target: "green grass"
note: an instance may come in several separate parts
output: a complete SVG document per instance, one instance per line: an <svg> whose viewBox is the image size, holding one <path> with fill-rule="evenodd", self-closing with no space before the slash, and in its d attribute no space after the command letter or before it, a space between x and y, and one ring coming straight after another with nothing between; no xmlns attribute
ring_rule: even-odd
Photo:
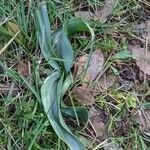
<svg viewBox="0 0 150 150"><path fill-rule="evenodd" d="M19 36L14 40L9 45L0 56L0 149L17 150L64 150L68 149L65 143L58 138L48 120L41 103L41 94L40 90L44 80L51 72L51 68L47 64L41 52L37 37L37 26L35 12L40 1L38 0L21 1L11 0L8 1L4 0L0 0L0 50L10 41L14 34L8 27L8 22L12 22L16 24L20 30ZM100 48L107 57L112 53L113 54L121 50L126 50L128 41L130 39L134 36L138 36L136 31L134 31L131 25L140 23L140 21L145 19L146 11L149 7L138 0L119 0L119 4L113 12L113 17L108 20L104 23L98 21L88 21L89 25L95 30L95 40L93 50ZM131 127L130 131L126 131L124 135L118 135L116 130L120 120L126 118L129 114L129 109L125 101L126 100L128 95L134 95L135 93L144 97L147 92L141 91L142 85L140 85L139 90L130 93L126 92L121 93L120 90L111 89L98 97L97 104L99 107L103 107L106 113L111 114L107 122L107 126L109 130L109 135L108 140L121 145L126 150L130 149L133 150L148 150L149 138L141 133L138 127L131 118L128 118L131 123ZM62 26L63 23L71 18L76 10L81 2L73 0L62 0L61 2L54 0L46 0L52 31L57 29ZM77 34L77 35L71 37L72 46L75 52L76 57L84 52L88 52L91 50L87 46L91 39L89 36L85 37ZM17 68L17 64L21 61L25 62L31 69L28 76L25 77L19 74ZM104 1L94 0L83 0L83 4L93 10L95 10ZM111 103L106 103L108 95L112 97L117 101L114 102L116 107L112 107ZM137 107L141 107L141 105L146 103L146 99L136 103ZM3 91L1 89L1 85L7 85L9 86L9 90ZM117 31L117 36L108 33L116 29ZM108 64L115 63L110 60ZM93 150L98 144L93 145ZM119 98L124 96L125 100ZM81 135L85 131L80 131Z"/></svg>

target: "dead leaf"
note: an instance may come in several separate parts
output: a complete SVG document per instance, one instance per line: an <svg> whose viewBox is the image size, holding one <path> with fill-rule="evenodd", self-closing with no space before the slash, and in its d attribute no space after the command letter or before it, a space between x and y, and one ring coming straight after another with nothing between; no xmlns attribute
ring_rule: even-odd
<svg viewBox="0 0 150 150"><path fill-rule="evenodd" d="M75 68L75 73L73 74L77 74L74 76L77 76L81 74L84 70L84 68L86 72L83 80L86 81L93 81L95 79L102 69L104 64L104 57L102 52L99 49L95 51L91 54L91 57L88 55L87 54L80 57L77 61L77 65L75 66L76 70ZM89 66L88 66L86 70L86 67L88 63L89 60ZM90 61L89 59L90 57Z"/></svg>
<svg viewBox="0 0 150 150"><path fill-rule="evenodd" d="M102 93L103 92L107 91L110 87L114 85L114 84L117 80L117 77L115 76L109 76L105 77L103 76L98 80L99 81L93 84L90 84L87 88L88 92L89 90L91 94L92 93L95 97L96 96Z"/></svg>
<svg viewBox="0 0 150 150"><path fill-rule="evenodd" d="M79 11L75 12L75 16L78 17L83 18L89 20L93 20L91 19L97 20L101 20L99 21L104 22L106 21L108 16L112 13L114 8L117 6L118 0L105 0L105 4L103 5L102 9L98 10L94 13L87 11Z"/></svg>
<svg viewBox="0 0 150 150"><path fill-rule="evenodd" d="M94 15L92 12L88 11L77 11L76 13L75 11L75 16L81 18L83 18L89 20L93 19Z"/></svg>
<svg viewBox="0 0 150 150"><path fill-rule="evenodd" d="M105 22L106 21L108 16L111 14L112 14L113 11L116 6L117 6L118 0L106 0L105 3L105 4L102 10L97 11L95 14L95 16L101 20L103 22Z"/></svg>
<svg viewBox="0 0 150 150"><path fill-rule="evenodd" d="M82 56L81 56L78 58L74 68L73 75L75 77L79 76L80 74L81 76L82 71L83 73L84 67L88 58L88 55L86 54Z"/></svg>
<svg viewBox="0 0 150 150"><path fill-rule="evenodd" d="M104 58L103 53L99 50L97 50L93 52L91 56L90 63L89 61L89 66L87 70L87 72L85 78L86 79L87 77L87 80L89 75L92 81L93 80L94 80L100 72L102 70L104 63Z"/></svg>
<svg viewBox="0 0 150 150"><path fill-rule="evenodd" d="M24 76L28 76L29 74L29 69L28 65L22 62L20 62L19 64L18 62L17 69L19 74Z"/></svg>
<svg viewBox="0 0 150 150"><path fill-rule="evenodd" d="M148 109L143 111L139 110L135 117L136 122L139 124L139 129L140 127L141 132L150 132L150 109L149 111Z"/></svg>
<svg viewBox="0 0 150 150"><path fill-rule="evenodd" d="M75 97L75 98L77 101L86 105L92 105L95 101L95 100L94 96L89 93L87 89L81 86L77 86L79 87L74 87L72 91Z"/></svg>
<svg viewBox="0 0 150 150"><path fill-rule="evenodd" d="M21 33L21 31L19 27L16 23L12 22L9 21L7 25L7 28L11 36L15 36L15 39L21 41L22 41L24 37L23 36ZM17 35L17 36L16 37L16 35Z"/></svg>
<svg viewBox="0 0 150 150"><path fill-rule="evenodd" d="M17 24L14 23L9 21L8 24L8 29L10 32L10 33L14 35L15 34L20 30Z"/></svg>
<svg viewBox="0 0 150 150"><path fill-rule="evenodd" d="M107 89L109 88L114 84L117 79L117 77L113 76L107 76L109 77L104 77L106 78L102 77L99 82L99 86L101 87L102 91L104 90L105 91L109 90Z"/></svg>
<svg viewBox="0 0 150 150"><path fill-rule="evenodd" d="M138 32L136 33L140 33L140 36L144 39L148 38L149 40L150 38L150 20L146 20L145 22L141 22L140 24L136 25L135 24L133 28Z"/></svg>
<svg viewBox="0 0 150 150"><path fill-rule="evenodd" d="M99 108L94 108L94 107L90 109L89 113L89 117L91 124L91 125L93 128L95 132L97 138L98 137L104 139L105 139L107 135L106 122L106 116L104 112Z"/></svg>
<svg viewBox="0 0 150 150"><path fill-rule="evenodd" d="M140 47L134 46L131 48L132 52L132 56L134 60L135 58L136 62L136 63L140 70L144 73L148 75L150 75L150 52L145 50L145 49Z"/></svg>

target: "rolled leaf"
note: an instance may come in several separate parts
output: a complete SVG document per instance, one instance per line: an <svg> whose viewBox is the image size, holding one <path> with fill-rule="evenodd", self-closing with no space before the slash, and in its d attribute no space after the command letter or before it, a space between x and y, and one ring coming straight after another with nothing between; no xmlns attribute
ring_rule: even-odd
<svg viewBox="0 0 150 150"><path fill-rule="evenodd" d="M62 140L69 146L71 150L84 150L84 146L83 145L76 136L72 134L72 133L64 121L63 117L62 117L60 109L61 91L63 81L61 77L60 79L60 75L59 72L54 72L48 77L47 77L42 86L41 91L42 101L45 111L52 126L54 130L61 140Z"/></svg>
<svg viewBox="0 0 150 150"><path fill-rule="evenodd" d="M43 54L45 58L48 62L54 69L58 69L59 67L59 66L56 61L55 61L53 57L55 54L54 50L51 47L51 39L52 41L50 31L50 25L49 21L48 16L47 8L45 3L41 3L39 7L39 8L36 13L37 19L37 28L39 43Z"/></svg>

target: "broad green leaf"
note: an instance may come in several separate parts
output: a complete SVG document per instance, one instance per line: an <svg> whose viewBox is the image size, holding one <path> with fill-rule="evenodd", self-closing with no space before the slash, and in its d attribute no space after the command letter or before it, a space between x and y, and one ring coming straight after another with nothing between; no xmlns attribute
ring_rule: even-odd
<svg viewBox="0 0 150 150"><path fill-rule="evenodd" d="M45 111L52 126L54 130L61 140L62 140L69 146L71 150L83 150L84 148L83 144L82 144L76 136L72 134L72 133L68 127L65 123L63 118L61 114L60 106L61 94L62 85L63 81L63 77L60 78L60 76L59 72L54 72L48 77L47 77L42 86L41 91L42 101Z"/></svg>
<svg viewBox="0 0 150 150"><path fill-rule="evenodd" d="M39 43L43 54L45 58L48 62L56 71L52 73L49 77L47 77L41 89L42 102L44 107L44 109L47 114L49 120L54 130L60 139L64 141L70 148L72 150L83 150L84 146L77 137L73 134L64 121L62 114L62 112L64 116L70 117L74 119L78 118L80 123L86 126L88 118L88 113L85 107L68 107L61 101L64 95L68 89L72 82L71 74L68 75L73 64L73 59L74 59L72 46L67 36L74 34L78 32L86 31L90 32L92 36L89 45L91 49L94 39L94 32L87 23L81 20L77 19L71 19L66 23L64 24L63 28L51 34L50 30L50 26L47 9L45 3L41 3L37 12L37 23ZM67 77L65 79L64 73ZM62 103L63 107L60 107ZM81 129L81 126L78 127ZM61 70L64 69L64 71Z"/></svg>
<svg viewBox="0 0 150 150"><path fill-rule="evenodd" d="M70 42L66 34L63 30L58 30L60 31L55 32L53 36L53 44L56 49L57 53L57 57L58 55L63 61L64 67L67 73L68 71L69 73L71 66L72 68L73 62L73 50Z"/></svg>
<svg viewBox="0 0 150 150"><path fill-rule="evenodd" d="M76 18L71 18L71 19L65 22L63 26L64 31L66 32L68 36L74 35L75 34L79 32L90 32L91 36L91 43L93 43L94 39L94 35L95 37L94 32L93 30L86 21Z"/></svg>
<svg viewBox="0 0 150 150"><path fill-rule="evenodd" d="M73 78L71 74L71 72L66 78L64 81L61 93L62 93L62 98L70 86L73 82Z"/></svg>
<svg viewBox="0 0 150 150"><path fill-rule="evenodd" d="M84 69L87 70L91 57L91 54L93 50L94 41L94 37L95 37L93 29L92 29L86 21L79 19L75 18L71 18L71 19L64 23L63 29L65 30L68 36L70 36L76 33L81 32L89 32L91 35L91 39L87 45L83 50L83 51L87 49L90 49L89 57L90 56L88 60L87 67Z"/></svg>
<svg viewBox="0 0 150 150"><path fill-rule="evenodd" d="M89 29L87 25L83 20L75 18L71 18L71 19L64 23L64 29L69 36L72 35L76 34L74 33L89 31Z"/></svg>
<svg viewBox="0 0 150 150"><path fill-rule="evenodd" d="M47 8L45 3L41 3L39 7L39 8L36 13L37 15L37 28L39 43L43 54L45 58L48 62L54 69L58 69L59 67L59 66L55 60L53 58L54 53L55 53L53 49L51 47L51 40L50 25L49 21L48 16Z"/></svg>

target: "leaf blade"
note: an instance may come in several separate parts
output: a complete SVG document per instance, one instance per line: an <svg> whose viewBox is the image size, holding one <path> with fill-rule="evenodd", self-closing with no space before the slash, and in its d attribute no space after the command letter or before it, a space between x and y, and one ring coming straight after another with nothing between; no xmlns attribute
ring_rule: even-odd
<svg viewBox="0 0 150 150"><path fill-rule="evenodd" d="M60 107L60 100L61 94L60 90L62 86L62 82L60 78L60 74L58 72L54 72L48 77L46 79L43 85L42 84L41 92L42 100L45 111L47 114L49 120L52 126L56 133L60 138L61 139L69 146L71 150L82 150L84 149L83 145L76 136L73 135L70 130L65 123L61 114Z"/></svg>
<svg viewBox="0 0 150 150"><path fill-rule="evenodd" d="M37 30L39 43L43 54L45 58L48 62L54 69L58 69L59 67L59 66L56 61L52 59L52 55L54 52L51 47L51 43L50 26L50 21L49 23L47 8L45 3L41 3L39 6L39 8L36 13L37 21Z"/></svg>

